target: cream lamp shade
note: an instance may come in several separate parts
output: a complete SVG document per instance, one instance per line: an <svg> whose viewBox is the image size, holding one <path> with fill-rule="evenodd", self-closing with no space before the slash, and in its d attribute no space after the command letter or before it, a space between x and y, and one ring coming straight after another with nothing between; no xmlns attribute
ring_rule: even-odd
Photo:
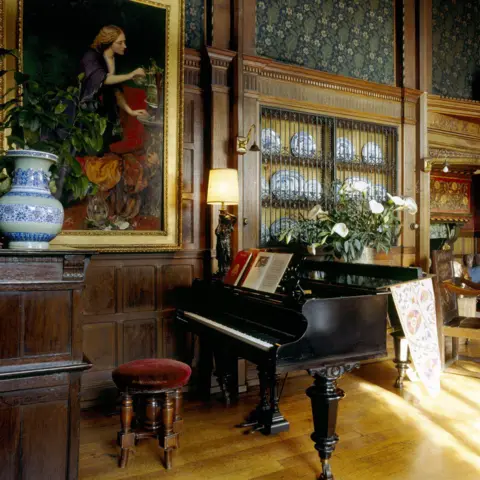
<svg viewBox="0 0 480 480"><path fill-rule="evenodd" d="M222 168L210 170L207 195L207 204L233 205L237 205L239 201L238 173L236 169Z"/></svg>

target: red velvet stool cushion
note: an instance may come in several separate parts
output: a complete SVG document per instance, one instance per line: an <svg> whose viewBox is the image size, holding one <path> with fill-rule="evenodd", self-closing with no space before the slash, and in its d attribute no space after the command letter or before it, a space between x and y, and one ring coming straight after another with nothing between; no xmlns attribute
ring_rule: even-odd
<svg viewBox="0 0 480 480"><path fill-rule="evenodd" d="M191 373L191 369L187 364L171 359L143 359L130 362L122 365L112 372L112 377L114 382L121 391L130 390L136 390L157 391L178 388L184 386L189 380Z"/></svg>

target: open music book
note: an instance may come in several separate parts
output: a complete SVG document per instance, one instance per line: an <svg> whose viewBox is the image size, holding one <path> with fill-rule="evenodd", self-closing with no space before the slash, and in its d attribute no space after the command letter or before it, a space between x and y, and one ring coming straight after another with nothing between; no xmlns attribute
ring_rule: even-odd
<svg viewBox="0 0 480 480"><path fill-rule="evenodd" d="M254 262L245 279L241 286L244 287L266 292L273 293L275 292L294 254L283 253L263 252L259 252L255 259L252 261Z"/></svg>

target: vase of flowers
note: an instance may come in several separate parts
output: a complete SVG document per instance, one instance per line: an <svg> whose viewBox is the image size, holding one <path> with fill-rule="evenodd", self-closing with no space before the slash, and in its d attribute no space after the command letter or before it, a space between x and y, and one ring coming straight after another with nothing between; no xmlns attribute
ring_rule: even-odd
<svg viewBox="0 0 480 480"><path fill-rule="evenodd" d="M398 214L403 211L413 215L417 212L418 208L413 198L404 198L387 194L387 200L382 202L368 198L369 183L361 181L351 183L344 183L340 188L337 201L333 209L329 212L323 210L321 205L314 206L308 213L306 218L302 218L293 226L281 232L279 239L287 244L294 242L303 245L310 254L314 254L320 249L328 256L343 260L347 262L373 262L374 250L387 253L394 244L400 233L401 229L400 220ZM364 257L369 253L369 258Z"/></svg>

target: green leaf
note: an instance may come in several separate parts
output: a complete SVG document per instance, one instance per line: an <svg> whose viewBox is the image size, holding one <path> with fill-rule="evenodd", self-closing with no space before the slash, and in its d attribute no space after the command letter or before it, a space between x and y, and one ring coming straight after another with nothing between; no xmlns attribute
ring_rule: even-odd
<svg viewBox="0 0 480 480"><path fill-rule="evenodd" d="M55 112L56 114L60 114L64 112L66 110L67 106L67 104L63 103L59 103L55 108Z"/></svg>

